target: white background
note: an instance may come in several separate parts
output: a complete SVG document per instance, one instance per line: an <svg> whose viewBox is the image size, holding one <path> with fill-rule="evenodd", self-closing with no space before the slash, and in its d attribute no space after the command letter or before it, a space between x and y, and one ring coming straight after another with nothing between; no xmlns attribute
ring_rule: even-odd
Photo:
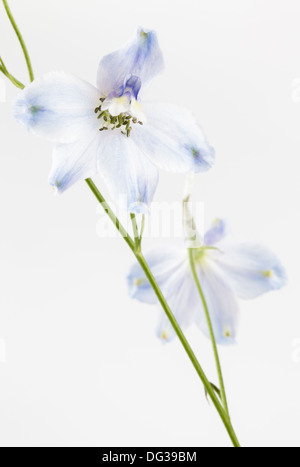
<svg viewBox="0 0 300 467"><path fill-rule="evenodd" d="M138 26L157 29L167 68L149 90L147 98L180 103L194 112L217 152L217 164L211 172L196 178L195 200L205 202L206 223L221 214L229 218L234 235L241 240L255 240L265 243L275 250L288 270L289 284L284 290L267 295L255 301L241 303L241 323L237 346L220 350L234 426L244 446L300 446L300 365L299 206L300 106L297 80L300 76L300 6L298 0L200 0L144 1L13 0L10 4L28 45L36 75L55 69L72 72L94 84L99 58L129 40ZM7 82L5 103L0 103L0 198L1 202L0 287L0 338L6 347L6 362L0 362L0 445L8 446L230 446L228 437L212 406L208 406L200 383L178 341L163 346L154 334L159 311L154 308L129 300L125 278L133 257L121 239L100 239L95 230L100 218L95 201L83 181L60 197L55 197L46 182L51 163L51 144L29 135L12 120L11 104L17 90ZM0 52L10 71L27 83L26 69L17 41L1 6L0 11ZM195 326L186 332L211 381L216 382L210 344ZM184 177L162 174L155 201L180 201ZM148 246L160 242L147 240Z"/></svg>

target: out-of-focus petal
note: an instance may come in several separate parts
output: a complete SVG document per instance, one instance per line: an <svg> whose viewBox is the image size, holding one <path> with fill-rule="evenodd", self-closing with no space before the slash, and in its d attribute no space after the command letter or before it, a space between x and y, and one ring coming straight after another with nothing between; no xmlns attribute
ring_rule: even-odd
<svg viewBox="0 0 300 467"><path fill-rule="evenodd" d="M286 272L276 255L263 246L249 243L234 245L222 245L222 254L218 256L218 261L220 265L225 272L232 283L238 296L243 299L251 299L272 290L276 290L281 288L286 284L287 280Z"/></svg>
<svg viewBox="0 0 300 467"><path fill-rule="evenodd" d="M173 275L176 270L180 269L186 260L186 255L184 250L174 247L166 245L165 247L157 247L153 250L149 250L144 256L160 288L165 288L166 284ZM140 265L137 263L132 266L127 279L130 296L142 302L153 304L158 303L157 298Z"/></svg>
<svg viewBox="0 0 300 467"><path fill-rule="evenodd" d="M209 145L206 138L201 129L189 112L175 105L156 103L143 103L142 108L146 118L143 127L135 128L132 133L132 137L136 142L158 167L173 172L201 172L209 170L214 163L215 155L213 148Z"/></svg>
<svg viewBox="0 0 300 467"><path fill-rule="evenodd" d="M88 134L86 138L80 140L69 144L59 144L54 147L53 156L53 164L49 178L49 182L59 193L63 192L76 182L94 176L97 172L97 158L99 147L101 143L101 136L98 131L96 134L92 133Z"/></svg>
<svg viewBox="0 0 300 467"><path fill-rule="evenodd" d="M204 241L207 246L212 246L219 242L225 238L227 234L227 224L225 220L221 219L215 219L215 220L212 224L211 228L205 233Z"/></svg>
<svg viewBox="0 0 300 467"><path fill-rule="evenodd" d="M196 267L199 276L199 280L206 300L212 323L216 340L218 344L235 344L239 313L239 307L232 287L225 275L212 261L208 260L200 267ZM207 322L201 302L201 312L197 314L197 323L206 336L210 338Z"/></svg>
<svg viewBox="0 0 300 467"><path fill-rule="evenodd" d="M131 213L147 213L158 183L158 173L157 169L151 162L139 149L131 139L116 131L102 132L103 138L100 155L98 159L98 172L101 173L107 184L111 194L115 201L119 201L119 196L126 196L128 209Z"/></svg>
<svg viewBox="0 0 300 467"><path fill-rule="evenodd" d="M139 29L136 34L133 40L120 49L103 57L98 67L97 82L98 87L102 95L106 97L112 92L120 87L128 76L132 75L140 78L143 87L146 84L162 71L163 67L163 59L161 51L158 44L156 32Z"/></svg>
<svg viewBox="0 0 300 467"><path fill-rule="evenodd" d="M146 253L145 258L162 292L176 319L183 329L193 322L196 312L200 305L199 298L191 273L189 266L187 253L185 249L169 246L155 248ZM128 278L128 286L131 297L150 304L158 304L158 301L144 273L139 265L134 265L131 269ZM164 311L162 311L161 317L157 330L158 337L164 341L169 341L174 337L175 333Z"/></svg>
<svg viewBox="0 0 300 467"><path fill-rule="evenodd" d="M95 87L73 75L61 72L51 72L34 81L18 94L14 104L14 115L15 119L33 133L37 135L58 143L71 143L77 140L87 132L93 129L97 130L98 122L95 116L94 110L99 103L99 92Z"/></svg>
<svg viewBox="0 0 300 467"><path fill-rule="evenodd" d="M195 321L198 313L202 313L200 298L189 267L188 262L186 262L184 266L177 270L167 282L163 288L164 293L171 310L181 328L185 329ZM169 320L163 311L162 317L157 328L157 334L160 339L165 342L169 341L175 336L175 332Z"/></svg>

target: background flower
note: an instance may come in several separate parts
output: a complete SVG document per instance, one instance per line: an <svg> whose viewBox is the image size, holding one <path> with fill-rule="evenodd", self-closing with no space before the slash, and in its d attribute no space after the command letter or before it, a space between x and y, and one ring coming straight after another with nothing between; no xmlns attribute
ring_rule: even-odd
<svg viewBox="0 0 300 467"><path fill-rule="evenodd" d="M206 233L203 246L193 249L195 265L201 286L203 290L210 314L216 339L219 344L235 343L239 314L239 307L238 298L245 299L251 299L269 291L279 289L286 284L286 273L277 257L265 247L250 243L235 244L225 240L227 231L225 220L217 219ZM150 251L145 256L148 263L169 305L181 327L186 327L195 321L205 335L210 337L202 303L191 270L188 250L184 247L164 246ZM157 300L139 265L135 265L131 268L128 278L129 293L131 297L146 303L157 304ZM158 327L158 336L164 340L168 340L174 336L174 332L168 320L164 315Z"/></svg>

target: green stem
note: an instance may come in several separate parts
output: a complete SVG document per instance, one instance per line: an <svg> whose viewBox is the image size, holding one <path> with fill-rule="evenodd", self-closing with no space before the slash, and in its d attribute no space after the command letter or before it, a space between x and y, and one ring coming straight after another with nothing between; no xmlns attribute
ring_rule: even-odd
<svg viewBox="0 0 300 467"><path fill-rule="evenodd" d="M139 235L139 232L135 214L131 212L130 216L132 224L133 231L135 244L135 252L137 253L141 251L141 239Z"/></svg>
<svg viewBox="0 0 300 467"><path fill-rule="evenodd" d="M30 59L25 43L21 34L14 19L10 9L8 5L7 0L3 0L3 4L9 19L14 30L17 36L23 52L25 58L28 71L30 80L31 82L34 80L34 76L32 67Z"/></svg>
<svg viewBox="0 0 300 467"><path fill-rule="evenodd" d="M104 210L114 224L117 229L120 233L132 251L136 250L135 249L135 244L134 242L112 210L99 191L96 186L91 179L87 179L86 182L91 190L94 194Z"/></svg>
<svg viewBox="0 0 300 467"><path fill-rule="evenodd" d="M203 384L222 420L232 442L234 447L240 447L240 445L230 421L229 417L222 406L211 385L198 361L194 353L169 307L156 281L147 264L145 259L141 253L136 252L136 248L135 243L118 220L112 210L110 209L105 200L91 179L87 179L86 182L96 198L103 207L110 218L125 240L135 256L146 276L155 293L173 328L185 350L188 356Z"/></svg>
<svg viewBox="0 0 300 467"><path fill-rule="evenodd" d="M193 253L194 250L191 248L189 252L190 263L192 272L199 294L201 298L206 318L212 344L217 370L219 381L222 402L225 410L229 418L229 412L224 383L218 351L215 337L208 307L199 279L197 273L195 266L194 254Z"/></svg>
<svg viewBox="0 0 300 467"><path fill-rule="evenodd" d="M142 217L141 225L140 238L140 243L142 242L143 232L144 234L145 222L145 214L143 214Z"/></svg>
<svg viewBox="0 0 300 467"><path fill-rule="evenodd" d="M13 84L20 89L24 89L26 87L10 73L8 71L1 57L0 58L0 72L2 72L12 83Z"/></svg>

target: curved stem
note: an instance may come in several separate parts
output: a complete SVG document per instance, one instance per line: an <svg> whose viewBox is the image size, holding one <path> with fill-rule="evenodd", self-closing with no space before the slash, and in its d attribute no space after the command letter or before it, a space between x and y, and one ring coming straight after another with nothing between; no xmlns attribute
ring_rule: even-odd
<svg viewBox="0 0 300 467"><path fill-rule="evenodd" d="M120 223L91 179L87 179L86 182L96 198L104 208L107 214L113 222L123 237L134 254L145 274L170 322L189 358L202 382L214 405L221 418L226 429L235 448L236 447L240 447L240 445L229 418L213 389L205 374L188 342L167 303L145 259L141 253L136 252L135 243L129 235L126 236L126 231Z"/></svg>
<svg viewBox="0 0 300 467"><path fill-rule="evenodd" d="M9 19L14 30L17 36L23 52L25 58L28 71L30 80L31 82L34 80L34 76L32 67L30 59L25 43L21 34L14 19L10 9L8 5L7 0L3 0L3 4Z"/></svg>
<svg viewBox="0 0 300 467"><path fill-rule="evenodd" d="M0 72L2 72L12 83L13 84L20 89L24 89L26 87L10 73L8 71L1 57L0 58Z"/></svg>
<svg viewBox="0 0 300 467"><path fill-rule="evenodd" d="M191 268L192 272L199 294L201 298L206 318L211 340L215 359L217 370L220 388L221 393L221 397L224 408L229 418L229 413L227 400L226 395L224 382L222 373L220 360L215 337L208 307L198 276L196 271L194 257L193 253L193 249L189 249L189 255Z"/></svg>

